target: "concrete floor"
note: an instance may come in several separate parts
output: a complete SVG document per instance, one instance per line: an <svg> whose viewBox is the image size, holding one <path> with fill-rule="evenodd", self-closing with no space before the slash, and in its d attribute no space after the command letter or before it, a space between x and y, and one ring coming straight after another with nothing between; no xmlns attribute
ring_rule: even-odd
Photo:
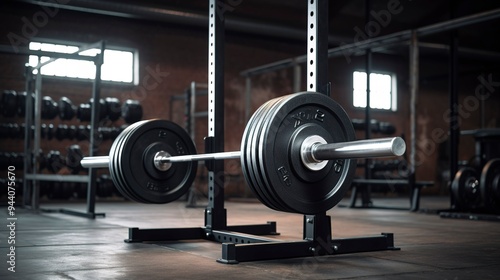
<svg viewBox="0 0 500 280"><path fill-rule="evenodd" d="M333 238L374 235L378 235L382 232L392 232L395 236L395 243L402 251L384 251L311 258L286 259L240 263L236 265L224 265L214 261L221 256L221 244L201 240L173 242L162 244L124 243L123 239L128 237L128 227L152 228L190 227L203 225L203 208L186 208L184 202L177 202L166 205L146 205L128 202L98 202L97 211L106 213L106 217L93 220L56 213L35 214L27 210L17 209L16 240L16 273L7 271L8 237L9 231L6 226L0 226L0 255L4 256L0 269L0 279L187 279L457 279L500 279L500 222L444 219L436 215L421 214L390 210L335 208L327 213L332 216ZM257 224L275 220L280 234L279 239L299 241L302 237L302 215L275 212L258 203L239 202L225 202L228 213L228 224ZM447 208L448 198L422 198L422 208ZM406 205L408 200L395 198L374 201L379 205ZM83 203L61 204L50 204L44 203L42 207L84 209ZM8 224L6 211L0 211L0 220Z"/></svg>

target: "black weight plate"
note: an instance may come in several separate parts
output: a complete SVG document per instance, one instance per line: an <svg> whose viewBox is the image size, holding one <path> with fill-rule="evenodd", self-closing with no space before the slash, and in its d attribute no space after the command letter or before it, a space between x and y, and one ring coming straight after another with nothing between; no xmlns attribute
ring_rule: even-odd
<svg viewBox="0 0 500 280"><path fill-rule="evenodd" d="M143 122L138 122L134 124L129 126L124 130L122 132L113 143L110 149L110 163L109 168L110 174L119 192L125 197L132 200L139 202L146 203L146 202L137 197L129 190L127 185L123 178L120 165L120 161L122 153L123 140L128 136L129 136L135 127L143 123Z"/></svg>
<svg viewBox="0 0 500 280"><path fill-rule="evenodd" d="M120 155L121 151L120 146L121 148L121 142L124 137L126 137L128 130L126 131L124 130L115 140L112 145L110 149L109 156L109 171L112 178L116 185L118 190L124 197L129 198L132 196L124 187L121 177L121 173L119 169L118 159ZM129 130L133 129L131 125Z"/></svg>
<svg viewBox="0 0 500 280"><path fill-rule="evenodd" d="M452 183L451 187L452 193L455 199L455 205L458 209L463 210L467 210L475 207L478 201L479 195L479 186L472 188L470 187L473 182L478 180L479 177L476 171L473 168L467 167L459 170L456 174Z"/></svg>
<svg viewBox="0 0 500 280"><path fill-rule="evenodd" d="M259 168L263 163L264 165L262 156L259 152L259 147L261 136L262 131L270 121L268 116L272 114L274 108L282 101L283 97L278 97L273 100L274 102L270 103L265 110L262 111L259 118L263 120L255 125L254 133L252 137L251 161L250 163L252 166L253 172L256 179L256 183L265 195L268 201L270 201L272 208L281 211L286 211L286 205L275 194L272 190L268 185L268 182L264 175L264 172Z"/></svg>
<svg viewBox="0 0 500 280"><path fill-rule="evenodd" d="M259 127L256 127L254 139L252 143L253 147L253 155L254 161L252 162L254 169L255 175L259 180L261 187L268 197L280 211L293 212L282 200L273 189L268 180L266 174L266 170L267 166L264 160L261 147L263 138L264 137L263 132L268 127L271 122L270 118L274 113L281 103L285 100L287 96L277 98L275 103L269 106L268 110L264 111L262 115L263 122L261 123Z"/></svg>
<svg viewBox="0 0 500 280"><path fill-rule="evenodd" d="M355 134L350 120L341 106L329 97L318 93L304 92L286 96L269 117L270 123L262 132L262 140L259 145L262 162L265 168L260 168L269 182L268 186L287 206L293 212L308 214L314 214L324 212L335 206L344 196L349 187L355 171L356 161L349 159L341 160L343 167L338 173L333 170L333 164L326 165L328 172L322 170L326 175L313 182L300 177L294 170L291 158L291 140L297 129L304 125L315 125L323 128L334 143L351 141L355 140Z"/></svg>
<svg viewBox="0 0 500 280"><path fill-rule="evenodd" d="M167 203L177 199L188 191L196 175L197 163L193 162L174 163L170 169L166 171L159 171L155 168L149 168L153 163L153 157L156 152L162 150L168 152L171 156L197 154L194 145L189 135L181 127L174 123L163 120L149 120L136 127L131 134L124 139L122 149L121 158L119 163L122 175L127 186L131 192L150 203Z"/></svg>
<svg viewBox="0 0 500 280"><path fill-rule="evenodd" d="M481 174L480 183L480 193L485 207L490 210L495 211L500 211L500 159L492 159L486 163L482 170Z"/></svg>
<svg viewBox="0 0 500 280"><path fill-rule="evenodd" d="M154 154L159 151L166 151L173 155L179 155L178 153L174 152L172 143L163 142L155 144L156 150L149 154L150 158L145 160L148 164L143 164L144 170L158 179L159 178L163 180L169 179L172 184L176 181L172 179L172 175L176 173L176 168L181 168L179 164L172 165L172 168L165 172L158 171L152 164ZM134 187L127 183L126 185L128 189L133 195L137 197L136 201L141 201L144 203L167 203L177 199L175 196L164 197L165 200L161 202L152 202L134 192ZM177 136L181 137L184 141L188 141L194 147L190 151L192 152L183 154L195 154L194 146L189 135L180 127L173 123L167 122L172 125L172 131L176 130ZM122 142L122 148L131 135L134 135L143 123L150 122L148 121L139 121L140 126L134 123L132 129L127 137ZM189 186L184 186L184 189L179 189L178 197L179 197L189 189ZM196 170L190 170L195 173L188 176L196 176ZM147 154L148 147L144 151L143 155ZM193 179L189 179L192 181L186 184L191 185ZM176 174L177 176L182 175L182 172ZM125 177L122 179L126 182L127 178ZM179 145L180 150L184 148ZM172 138L167 140L170 141L174 139ZM193 162L188 164L194 164Z"/></svg>
<svg viewBox="0 0 500 280"><path fill-rule="evenodd" d="M110 159L114 159L110 163L110 173L115 184L120 193L125 197L132 200L139 202L146 203L146 202L137 197L132 193L130 191L125 181L124 181L122 173L120 169L120 160L122 152L123 140L127 137L129 132L133 131L134 126L130 126L126 133L125 130L116 140L113 144L117 145L109 151L113 151L113 158L110 152ZM138 126L141 123L137 123Z"/></svg>
<svg viewBox="0 0 500 280"><path fill-rule="evenodd" d="M127 132L123 134L123 136L120 140L118 147L117 157L115 162L118 169L118 177L122 185L121 186L124 191L122 194L126 197L137 202L144 203L150 203L144 199L139 196L134 192L132 187L128 184L123 174L124 174L122 168L121 161L124 154L123 146L125 142L134 132L138 127L147 121L141 121L135 123L127 128Z"/></svg>
<svg viewBox="0 0 500 280"><path fill-rule="evenodd" d="M253 191L256 196L260 199L261 195L258 191L254 189L253 185L253 181L249 172L247 162L246 164L247 156L247 148L249 148L248 138L253 127L252 124L255 122L256 116L261 109L262 111L262 107L261 105L254 113L249 120L246 126L242 136L240 151L241 149L241 155L240 160L243 174L246 182L249 188Z"/></svg>
<svg viewBox="0 0 500 280"><path fill-rule="evenodd" d="M254 168L254 164L257 159L255 158L254 153L254 147L256 132L261 125L264 120L263 115L276 100L274 99L267 102L259 108L255 114L255 119L249 132L248 143L248 150L246 154L246 168L248 169L250 177L252 181L252 186L256 192L260 194L261 200L264 204L268 204L270 208L274 209L278 209L276 204L272 201L272 197L269 196L266 189L262 188L262 184Z"/></svg>
<svg viewBox="0 0 500 280"><path fill-rule="evenodd" d="M261 185L260 178L256 177L253 163L255 162L253 142L255 143L254 137L257 129L264 120L262 114L273 104L278 101L276 98L265 103L259 107L247 124L244 134L241 149L242 153L241 162L245 177L249 186L254 192L256 195L264 204L273 209L278 210L277 206L276 206L265 189L262 189Z"/></svg>
<svg viewBox="0 0 500 280"><path fill-rule="evenodd" d="M270 112L266 117L267 121L260 131L261 136L260 136L258 145L259 149L258 153L260 158L263 159L265 151L265 140L267 139L271 124L272 124L274 114L278 111L281 105L288 101L288 99L293 97L293 95L288 95L281 98L273 107ZM280 194L276 192L271 181L269 181L267 173L268 171L268 166L264 160L259 161L259 167L264 181L269 193L275 198L281 206L282 211L289 212L297 212L291 208L281 199ZM292 156L289 152L287 158ZM296 156L300 158L299 152Z"/></svg>

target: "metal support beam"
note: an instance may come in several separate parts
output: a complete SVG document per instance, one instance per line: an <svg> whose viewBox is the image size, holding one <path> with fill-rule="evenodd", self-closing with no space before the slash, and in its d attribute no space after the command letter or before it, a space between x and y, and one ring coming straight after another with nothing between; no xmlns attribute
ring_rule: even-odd
<svg viewBox="0 0 500 280"><path fill-rule="evenodd" d="M458 118L458 90L457 86L458 72L458 57L457 53L458 43L458 39L457 35L454 31L450 39L449 75L449 106L450 110L449 121L449 130L450 152L450 180L454 180L453 179L458 170L458 145L460 133ZM453 195L450 195L451 208L455 208L455 203Z"/></svg>
<svg viewBox="0 0 500 280"><path fill-rule="evenodd" d="M224 152L224 65L225 61L224 56L224 26L225 20L224 15L218 5L225 4L225 1L217 0L209 0L209 25L208 56L209 60L208 71L208 137L205 150L210 153ZM226 222L226 211L224 208L224 161L212 161L207 165L210 167L208 171L208 180L209 198L208 205L205 211L205 227L213 229L225 229L227 225Z"/></svg>
<svg viewBox="0 0 500 280"><path fill-rule="evenodd" d="M414 30L405 30L374 38L329 49L328 54L329 58L341 56L347 54L359 55L364 53L368 49L372 49L373 52L395 45L400 45L410 40L412 36L412 32L416 31L419 37L440 33L475 24L500 18L500 8L475 14L418 28ZM307 59L307 55L302 55L294 58L286 59L263 65L242 71L240 74L244 76L261 74L278 70L290 67L296 62L304 63Z"/></svg>
<svg viewBox="0 0 500 280"><path fill-rule="evenodd" d="M415 184L416 160L416 136L417 138L416 124L417 96L419 84L419 49L418 36L416 32L413 32L409 50L410 60L409 62L410 66L409 72L410 74L410 139L411 137L410 143L411 147L410 152L410 162L409 166L410 176L410 185L412 181Z"/></svg>
<svg viewBox="0 0 500 280"><path fill-rule="evenodd" d="M307 41L307 91L314 91L329 95L328 68L328 56L327 58L328 43L327 39L328 35L328 1L322 0L310 0L308 3L308 24L307 28L308 32Z"/></svg>

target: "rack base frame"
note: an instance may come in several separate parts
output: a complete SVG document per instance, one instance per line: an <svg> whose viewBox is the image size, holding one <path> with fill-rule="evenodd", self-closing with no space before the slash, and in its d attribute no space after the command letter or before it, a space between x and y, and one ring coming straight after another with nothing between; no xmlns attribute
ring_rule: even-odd
<svg viewBox="0 0 500 280"><path fill-rule="evenodd" d="M310 257L389 250L401 250L394 246L394 235L390 233L383 233L377 236L358 237L337 239L331 239L331 227L330 216L321 214L317 215L304 215L304 240L287 241L261 236L262 235L279 235L276 230L276 222L268 222L264 224L228 226L224 229L214 229L210 227L168 228L147 229L129 228L129 238L124 241L130 243L148 242L149 243L169 241L194 240L207 240L222 243L222 253L217 262L224 264L237 264L241 262L277 259Z"/></svg>

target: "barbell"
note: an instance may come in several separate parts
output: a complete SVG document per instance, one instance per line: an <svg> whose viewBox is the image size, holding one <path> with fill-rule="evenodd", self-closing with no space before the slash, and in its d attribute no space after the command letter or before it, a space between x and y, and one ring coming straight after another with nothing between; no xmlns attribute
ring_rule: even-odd
<svg viewBox="0 0 500 280"><path fill-rule="evenodd" d="M319 213L335 206L344 196L350 185L356 166L355 158L399 156L405 152L405 142L399 137L355 141L355 133L351 122L343 108L329 97L318 93L304 92L276 98L265 103L253 114L244 131L240 151L197 154L192 140L185 130L176 124L165 120L150 120L137 122L126 128L113 143L108 156L86 157L81 160L82 167L93 168L109 167L112 179L118 189L126 198L145 203L169 203L186 193L194 179L197 167L196 161L217 160L240 158L243 174L247 183L260 201L270 208L281 211L309 214Z"/></svg>

